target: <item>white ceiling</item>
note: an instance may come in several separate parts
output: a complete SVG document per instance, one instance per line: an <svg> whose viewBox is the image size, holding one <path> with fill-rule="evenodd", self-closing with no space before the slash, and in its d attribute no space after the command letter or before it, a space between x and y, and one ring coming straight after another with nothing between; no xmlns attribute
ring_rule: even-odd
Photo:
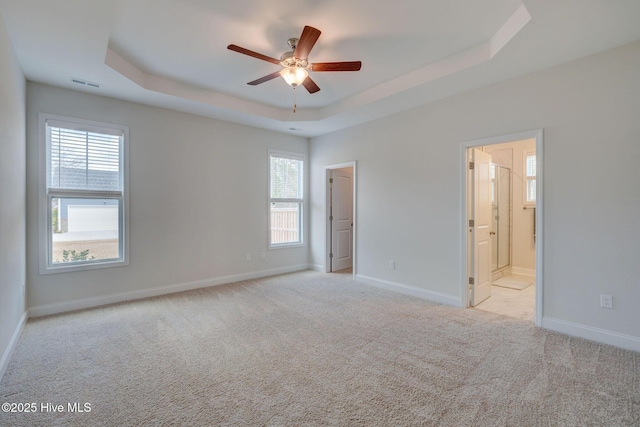
<svg viewBox="0 0 640 427"><path fill-rule="evenodd" d="M287 2L272 0L0 0L0 10L24 73L29 80L192 113L303 136L315 136L554 65L640 39L640 1L636 0L323 0L300 0ZM297 90L297 112L293 114L294 91L280 78L252 87L245 83L278 70L279 66L227 50L230 43L276 58L288 49L287 38L298 37L306 24L323 31L309 58L310 62L362 60L361 72L311 73L321 92L311 95L302 88ZM70 82L72 77L102 85L97 89Z"/></svg>

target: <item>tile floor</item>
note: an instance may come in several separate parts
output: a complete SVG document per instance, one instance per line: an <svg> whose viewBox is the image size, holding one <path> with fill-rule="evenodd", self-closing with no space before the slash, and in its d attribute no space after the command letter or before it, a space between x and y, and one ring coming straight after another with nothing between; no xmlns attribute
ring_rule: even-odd
<svg viewBox="0 0 640 427"><path fill-rule="evenodd" d="M534 281L532 285L522 290L516 290L492 285L491 296L474 308L491 312L525 320L535 321L535 279L528 277L522 277L523 279L532 280ZM513 278L520 278L514 274Z"/></svg>
<svg viewBox="0 0 640 427"><path fill-rule="evenodd" d="M535 322L535 282L535 278L524 276L512 275L511 277L534 282L532 285L522 290L516 290L498 286L492 286L491 297L487 299L474 308L477 309ZM343 274L348 275L352 274L352 268L346 269L334 272L334 274Z"/></svg>

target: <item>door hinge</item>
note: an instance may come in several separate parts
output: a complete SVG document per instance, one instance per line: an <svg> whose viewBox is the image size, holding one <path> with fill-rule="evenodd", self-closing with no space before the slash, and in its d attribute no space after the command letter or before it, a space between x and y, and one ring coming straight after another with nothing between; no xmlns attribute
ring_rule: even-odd
<svg viewBox="0 0 640 427"><path fill-rule="evenodd" d="M474 285L474 281L475 282L473 277L469 277L469 283L470 285Z"/></svg>
<svg viewBox="0 0 640 427"><path fill-rule="evenodd" d="M474 162L469 162L469 169L472 170L474 169Z"/></svg>
<svg viewBox="0 0 640 427"><path fill-rule="evenodd" d="M330 253L329 256L331 258L333 258L333 253Z"/></svg>
<svg viewBox="0 0 640 427"><path fill-rule="evenodd" d="M333 221L334 219L333 215L332 217L331 215L329 218L330 221Z"/></svg>
<svg viewBox="0 0 640 427"><path fill-rule="evenodd" d="M333 178L330 178L329 181L330 184L334 183L333 182Z"/></svg>
<svg viewBox="0 0 640 427"><path fill-rule="evenodd" d="M474 220L469 220L469 227L474 227Z"/></svg>

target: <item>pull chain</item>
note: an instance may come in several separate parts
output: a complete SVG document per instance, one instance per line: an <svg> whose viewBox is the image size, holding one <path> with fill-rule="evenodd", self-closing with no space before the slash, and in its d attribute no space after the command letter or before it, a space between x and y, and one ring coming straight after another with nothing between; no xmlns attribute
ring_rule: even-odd
<svg viewBox="0 0 640 427"><path fill-rule="evenodd" d="M294 88L294 105L293 112L295 115L297 107L296 100L296 88L294 85L293 90Z"/></svg>

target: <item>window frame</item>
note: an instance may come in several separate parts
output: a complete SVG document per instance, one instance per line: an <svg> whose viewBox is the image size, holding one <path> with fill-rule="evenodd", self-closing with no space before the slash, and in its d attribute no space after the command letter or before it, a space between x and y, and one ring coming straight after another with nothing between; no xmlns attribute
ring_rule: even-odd
<svg viewBox="0 0 640 427"><path fill-rule="evenodd" d="M267 223L268 249L280 249L305 246L304 232L305 228L304 218L306 193L305 189L306 181L305 176L306 162L305 155L300 153L279 150L273 149L269 149L267 159L267 171L268 175L267 180L268 184ZM302 193L302 198L271 198L271 157L283 158L301 161L302 167L299 175L300 183L299 187ZM272 242L271 215L271 207L272 203L299 203L299 208L298 219L299 229L298 234L299 238L297 242L275 243Z"/></svg>
<svg viewBox="0 0 640 427"><path fill-rule="evenodd" d="M537 187L537 153L534 151L525 151L523 154L523 199L522 199L524 207L535 207L537 199L537 190L536 193L536 200L528 200L528 184L530 180L536 182ZM535 175L528 175L527 160L530 155L536 157L536 170L534 170Z"/></svg>
<svg viewBox="0 0 640 427"><path fill-rule="evenodd" d="M129 146L129 126L120 125L44 113L38 113L39 170L38 217L39 271L41 275L117 267L129 265L129 174L128 170ZM48 179L50 175L49 142L47 138L47 125L49 121L60 127L85 131L114 134L115 132L122 133L122 141L120 165L121 191L107 190L87 190L48 188ZM81 261L70 263L59 263L55 264L51 262L52 242L52 215L51 202L53 198L102 198L117 199L119 203L118 215L119 219L119 252L122 256L117 259L86 261Z"/></svg>

